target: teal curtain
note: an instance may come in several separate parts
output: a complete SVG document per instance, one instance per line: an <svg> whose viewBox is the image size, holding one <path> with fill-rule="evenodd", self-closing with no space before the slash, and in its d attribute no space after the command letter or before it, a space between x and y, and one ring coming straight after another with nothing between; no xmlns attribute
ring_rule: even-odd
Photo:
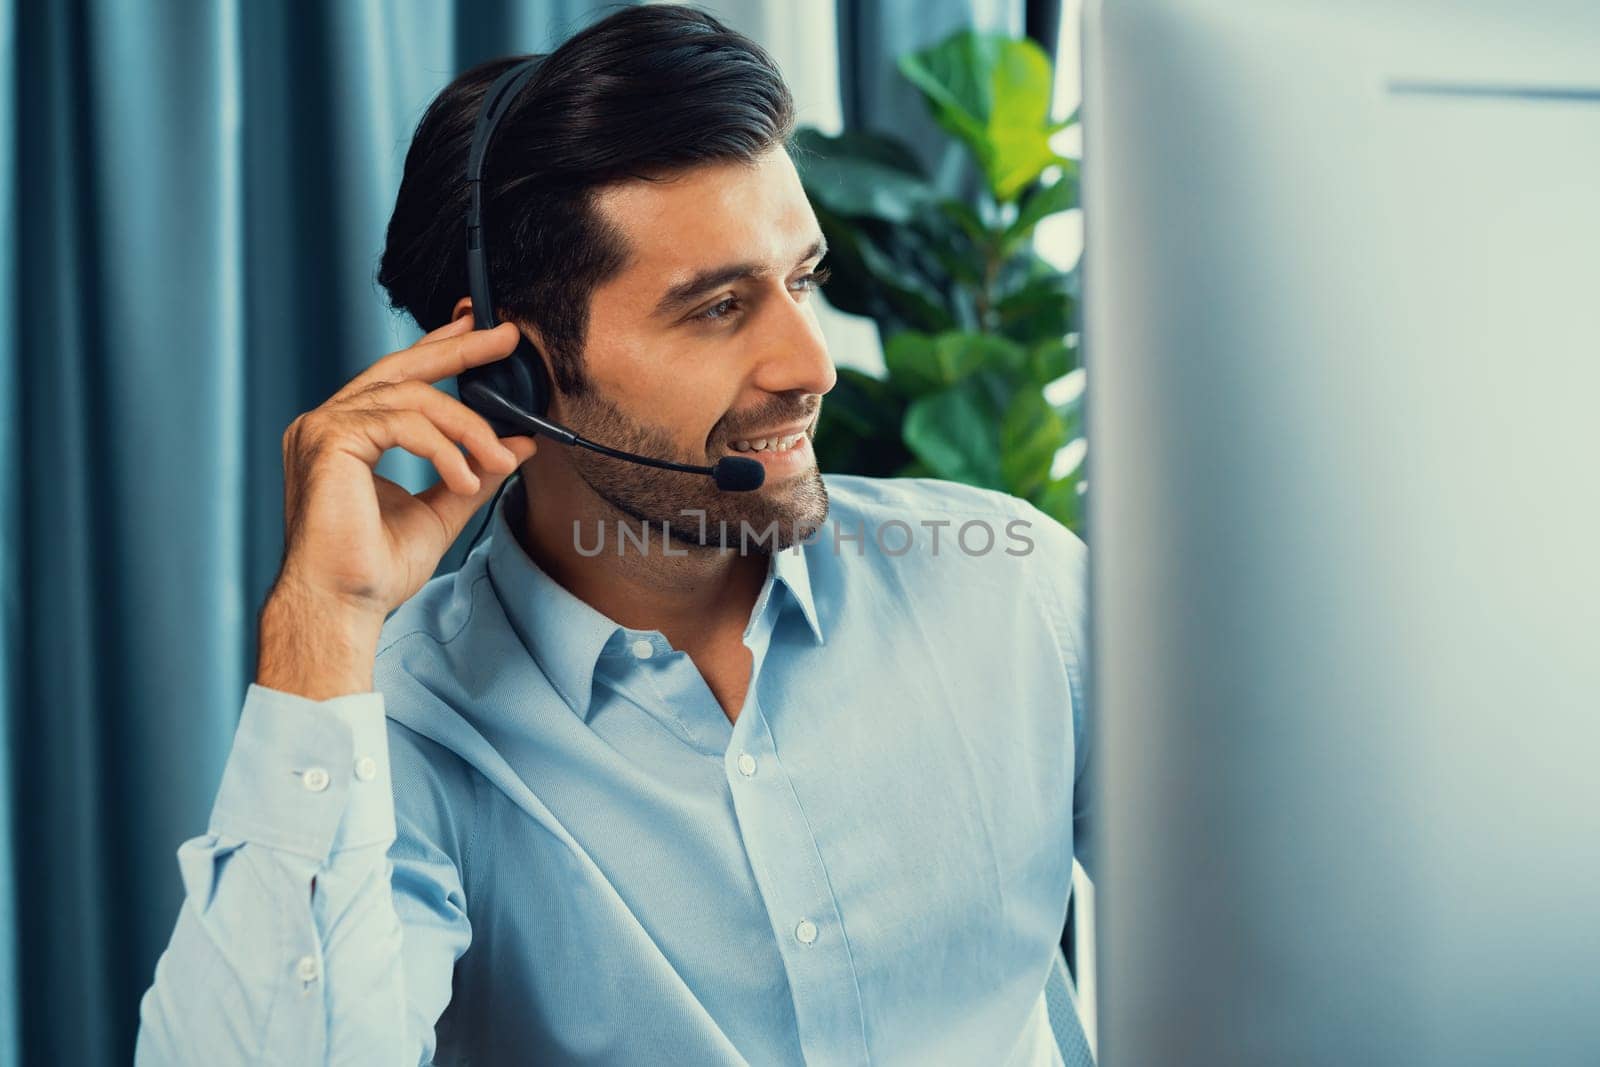
<svg viewBox="0 0 1600 1067"><path fill-rule="evenodd" d="M1 553L0 804L0 1064L100 1065L129 1062L140 997L181 900L173 850L204 826L254 660L255 616L281 559L282 429L378 356L412 341L416 331L387 310L373 279L409 136L429 99L459 69L500 53L547 50L616 0L488 0L440 4L224 0L0 0L0 201L8 223L0 260L5 325L0 330ZM968 19L1020 33L1023 0L880 4L840 2L843 84L853 119L921 106L886 86L892 56ZM417 490L431 480L419 460L392 452L380 470ZM440 569L456 567L466 538Z"/></svg>

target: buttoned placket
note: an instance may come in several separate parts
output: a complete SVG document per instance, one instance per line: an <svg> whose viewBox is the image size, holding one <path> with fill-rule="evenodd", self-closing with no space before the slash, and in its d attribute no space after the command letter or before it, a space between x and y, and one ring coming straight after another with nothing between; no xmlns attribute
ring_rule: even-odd
<svg viewBox="0 0 1600 1067"><path fill-rule="evenodd" d="M847 940L818 846L797 794L774 743L766 710L759 699L759 675L778 625L803 624L800 618L783 619L778 609L755 618L745 637L757 667L744 705L732 728L724 763L738 826L788 977L801 1040L808 1059L830 1063L867 1062L861 1002Z"/></svg>
<svg viewBox="0 0 1600 1067"><path fill-rule="evenodd" d="M844 929L815 838L777 750L759 694L761 669L779 625L807 625L797 603L793 618L784 618L785 596L769 576L743 635L752 657L752 678L736 722L731 723L691 659L671 646L660 632L619 630L623 656L614 658L616 688L652 697L645 705L708 755L721 755L737 825L788 977L801 1039L809 1059L831 1063L867 1062L861 1001Z"/></svg>

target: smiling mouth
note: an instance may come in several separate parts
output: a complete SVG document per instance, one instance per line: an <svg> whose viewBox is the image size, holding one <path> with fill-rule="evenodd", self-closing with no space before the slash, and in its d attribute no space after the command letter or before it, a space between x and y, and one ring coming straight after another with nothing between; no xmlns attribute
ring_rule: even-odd
<svg viewBox="0 0 1600 1067"><path fill-rule="evenodd" d="M778 453L790 451L806 438L806 433L799 432L782 437L742 439L731 442L729 446L732 451L740 453Z"/></svg>

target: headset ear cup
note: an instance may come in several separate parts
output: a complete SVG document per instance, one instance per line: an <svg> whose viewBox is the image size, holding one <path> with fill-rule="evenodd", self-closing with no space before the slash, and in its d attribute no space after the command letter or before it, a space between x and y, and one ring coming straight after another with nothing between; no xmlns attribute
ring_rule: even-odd
<svg viewBox="0 0 1600 1067"><path fill-rule="evenodd" d="M536 350L525 339L507 357L464 370L457 377L458 396L468 407L484 417L498 436L514 436L527 434L527 430L518 423L508 420L501 413L505 404L525 412L542 415L543 411L538 405L541 394L548 395L548 387L544 382L544 371Z"/></svg>

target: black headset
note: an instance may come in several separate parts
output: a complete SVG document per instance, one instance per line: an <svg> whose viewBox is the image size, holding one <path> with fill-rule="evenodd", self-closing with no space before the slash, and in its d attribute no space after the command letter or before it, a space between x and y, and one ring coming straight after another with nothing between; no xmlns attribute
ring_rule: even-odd
<svg viewBox="0 0 1600 1067"><path fill-rule="evenodd" d="M460 400L487 420L499 436L541 434L568 445L582 447L623 460L654 467L711 476L721 491L748 491L761 487L766 471L759 461L743 457L724 456L711 467L684 464L643 456L589 441L567 428L546 419L552 392L550 374L540 353L524 333L514 351L505 358L464 370L456 379ZM466 219L466 262L474 325L478 329L491 329L499 324L492 297L487 248L484 240L482 180L485 158L493 133L515 99L538 72L546 56L534 56L513 64L494 81L484 96L478 115L466 165L469 201ZM482 525L469 544L468 552L489 524L501 492L510 482L509 477L497 492Z"/></svg>
<svg viewBox="0 0 1600 1067"><path fill-rule="evenodd" d="M467 178L470 199L466 220L468 282L475 329L491 329L500 324L495 313L482 220L482 175L487 151L493 133L513 101L541 67L544 57L536 56L513 65L496 79L482 100L468 157ZM507 358L468 369L458 376L458 393L463 401L485 416L500 436L530 433L526 420L517 415L544 416L548 410L552 384L543 358L526 335L520 335L516 350ZM520 409L520 413L502 410L506 406ZM533 433L545 428L533 427Z"/></svg>

